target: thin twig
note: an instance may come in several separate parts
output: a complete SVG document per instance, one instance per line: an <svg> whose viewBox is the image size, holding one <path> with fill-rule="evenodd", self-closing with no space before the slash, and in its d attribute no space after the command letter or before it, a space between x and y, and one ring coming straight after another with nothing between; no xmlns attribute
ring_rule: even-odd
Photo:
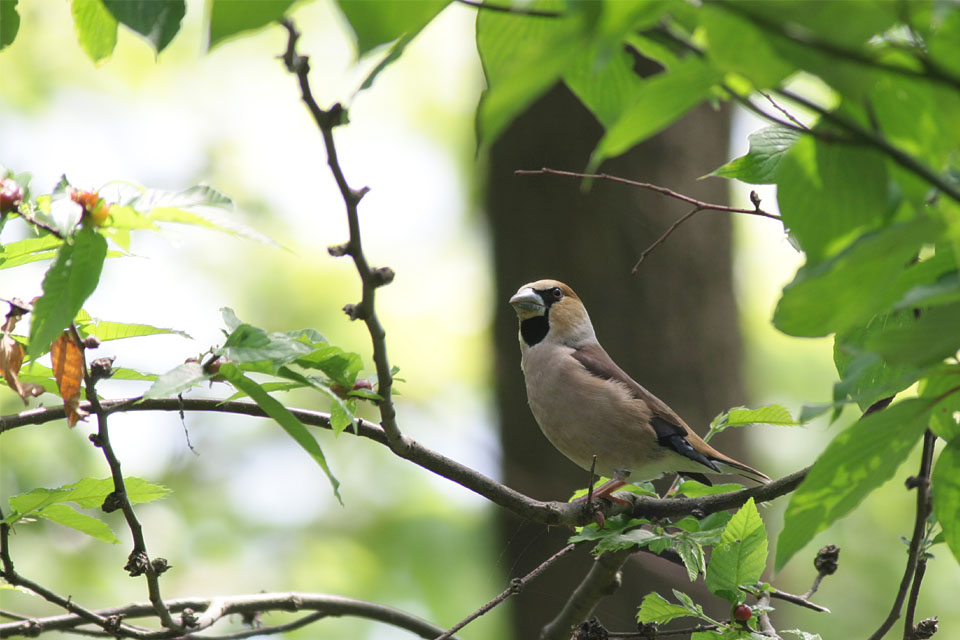
<svg viewBox="0 0 960 640"><path fill-rule="evenodd" d="M926 521L931 511L930 496L930 480L934 447L936 436L928 429L924 434L922 458L919 472L917 477L908 480L908 486L915 486L917 491L917 501L916 514L913 532L908 549L908 561L894 602L888 615L879 628L867 640L880 640L892 627L901 614L903 604L907 596L919 562L920 555L923 551L923 541L926 529Z"/></svg>
<svg viewBox="0 0 960 640"><path fill-rule="evenodd" d="M637 261L631 271L631 275L635 275L639 272L639 267L649 254L669 238L679 226L690 219L696 214L705 210L696 206L687 213L670 225L667 230L645 249L641 253Z"/></svg>
<svg viewBox="0 0 960 640"><path fill-rule="evenodd" d="M91 437L92 443L102 451L110 469L114 487L114 491L107 498L102 508L106 511L111 511L117 508L121 510L131 533L134 545L124 569L134 576L144 574L147 583L149 598L162 625L169 629L179 630L181 626L174 621L162 599L159 584L160 565L150 561L142 529L126 490L120 461L113 450L109 435L107 412L103 408L96 391L96 381L88 370L84 359L83 373L87 399L90 404L91 412L97 416L98 430L96 435ZM70 326L70 335L80 349L84 349L75 325ZM109 501L112 508L106 508Z"/></svg>
<svg viewBox="0 0 960 640"><path fill-rule="evenodd" d="M679 635L689 635L700 632L711 631L717 629L719 625L711 624L692 627L673 629L656 629L651 637L650 631L608 632L607 638L638 638L642 639L657 638L655 639Z"/></svg>
<svg viewBox="0 0 960 640"><path fill-rule="evenodd" d="M541 175L551 175L581 179L589 179L604 180L649 190L676 199L704 210L760 216L780 221L781 217L758 208L740 208L701 201L659 185L637 181L604 173L592 174L546 168L535 170L517 170L513 173L518 176Z"/></svg>
<svg viewBox="0 0 960 640"><path fill-rule="evenodd" d="M400 431L396 419L396 413L392 397L393 376L387 353L384 328L377 315L375 308L376 289L392 281L394 274L389 268L371 268L363 252L358 211L358 205L369 188L354 189L350 187L341 168L332 130L345 121L345 112L339 103L326 110L320 108L313 96L309 81L309 58L296 53L296 47L300 34L291 19L281 20L288 33L287 51L281 56L288 71L296 75L300 86L301 98L311 114L322 135L327 155L327 163L344 201L349 229L349 239L346 244L329 249L334 256L350 255L362 282L362 299L357 305L347 305L344 309L352 319L362 319L366 324L373 348L373 358L378 378L377 392L382 399L378 401L382 425L387 436L390 448L399 453L406 451L410 444Z"/></svg>
<svg viewBox="0 0 960 640"><path fill-rule="evenodd" d="M254 636L271 635L292 631L304 627L330 615L330 614L324 611L317 611L288 623L268 626L255 627L230 634L194 636L197 640L240 640Z"/></svg>
<svg viewBox="0 0 960 640"><path fill-rule="evenodd" d="M910 640L914 634L914 623L916 612L916 607L919 597L919 593L922 581L925 574L927 563L926 555L922 553L919 559L914 575L909 596L907 600L907 606L904 623L904 632L903 636L904 640Z"/></svg>
<svg viewBox="0 0 960 640"><path fill-rule="evenodd" d="M790 121L798 127L807 132L811 131L806 125L799 120L791 113L777 102L773 98L770 94L764 91L758 91L758 93L766 99L772 106L783 114Z"/></svg>
<svg viewBox="0 0 960 640"><path fill-rule="evenodd" d="M575 545L571 543L566 546L551 556L527 574L521 578L512 579L510 586L494 598L443 633L435 640L448 640L455 633L477 618L488 612L510 597L520 592L526 584L535 579L545 571L551 565L574 549Z"/></svg>
<svg viewBox="0 0 960 640"><path fill-rule="evenodd" d="M395 452L398 456L440 476L447 478L526 519L546 525L583 525L594 521L591 514L579 503L541 501L532 499L462 464L409 439L409 448L405 454ZM772 500L792 492L806 476L808 467L769 483L737 491L694 498L653 498L626 492L617 495L631 501L627 505L604 501L597 505L607 519L621 513L629 513L636 517L657 517L668 518L689 515L698 510L705 514L741 507L751 497L758 503ZM213 398L185 398L181 401L176 398L138 400L137 398L104 401L102 405L106 413L148 411L200 411L269 417L257 404L241 401L225 401ZM65 409L61 407L43 407L0 418L0 434L27 425L37 425L65 418ZM358 436L389 446L383 426L358 418L355 422ZM330 429L330 416L326 413L290 408L291 413L305 424ZM90 408L89 402L80 402L80 408Z"/></svg>
<svg viewBox="0 0 960 640"><path fill-rule="evenodd" d="M539 636L540 640L568 640L572 627L588 617L601 599L615 591L619 584L620 578L619 574L623 565L637 549L630 548L603 553L596 559L585 577L572 593L556 617L544 626Z"/></svg>
<svg viewBox="0 0 960 640"><path fill-rule="evenodd" d="M593 179L604 180L650 190L695 206L692 210L676 221L659 237L641 253L631 272L635 276L642 262L651 252L668 239L671 234L681 225L700 211L712 211L753 215L780 220L778 215L764 211L757 206L751 209L732 207L725 205L704 202L661 186L632 180L603 173L599 174L590 174L546 168L536 170L515 170L515 175L523 176L536 175L551 175L581 179Z"/></svg>
<svg viewBox="0 0 960 640"><path fill-rule="evenodd" d="M407 612L380 604L339 596L307 593L262 593L221 598L188 598L169 600L167 604L171 612L180 613L187 609L200 612L199 623L187 631L168 629L140 634L127 633L125 625L114 636L141 638L145 640L165 640L182 637L188 637L231 615L252 615L275 611L315 611L326 616L350 616L374 620L408 631L428 640L435 638L444 630ZM72 630L91 621L78 614L69 614L0 624L0 638L21 635L36 635L42 632ZM151 603L137 603L92 612L101 618L124 619L150 617L157 615ZM199 639L205 636L192 636Z"/></svg>
<svg viewBox="0 0 960 640"><path fill-rule="evenodd" d="M563 13L554 11L534 9L517 6L503 5L492 4L478 0L456 0L461 4L483 10L507 13L515 15L534 17L556 18L563 17Z"/></svg>
<svg viewBox="0 0 960 640"><path fill-rule="evenodd" d="M779 640L781 638L774 627L770 619L768 612L763 612L758 617L758 627L760 631L769 637L775 638ZM758 598L757 604L763 607L768 607L770 604L771 594L768 592L763 592Z"/></svg>
<svg viewBox="0 0 960 640"><path fill-rule="evenodd" d="M49 602L70 612L78 620L78 624L89 623L95 624L105 629L111 629L115 631L122 631L126 636L135 638L142 637L141 630L122 624L116 629L106 617L79 605L70 598L66 598L35 582L21 575L15 570L9 547L9 534L12 527L5 523L0 523L0 563L2 563L2 576L10 585L22 587L38 595ZM29 635L35 631L39 633L40 629L33 619L21 619L16 622L0 624L0 638L4 635L3 629L8 625L19 625L23 629L22 634ZM0 511L0 520L4 519L1 509Z"/></svg>

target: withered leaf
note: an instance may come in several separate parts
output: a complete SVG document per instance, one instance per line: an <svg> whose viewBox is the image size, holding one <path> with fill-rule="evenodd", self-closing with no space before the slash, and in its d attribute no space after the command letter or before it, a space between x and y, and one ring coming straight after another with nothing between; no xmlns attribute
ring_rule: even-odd
<svg viewBox="0 0 960 640"><path fill-rule="evenodd" d="M0 371L10 387L17 392L26 404L29 397L35 397L41 395L44 391L43 386L32 383L20 381L18 376L24 356L24 347L5 331L0 338Z"/></svg>
<svg viewBox="0 0 960 640"><path fill-rule="evenodd" d="M51 345L51 356L54 374L66 410L68 426L72 427L88 414L79 408L85 367L83 350L69 331L61 334L57 340Z"/></svg>

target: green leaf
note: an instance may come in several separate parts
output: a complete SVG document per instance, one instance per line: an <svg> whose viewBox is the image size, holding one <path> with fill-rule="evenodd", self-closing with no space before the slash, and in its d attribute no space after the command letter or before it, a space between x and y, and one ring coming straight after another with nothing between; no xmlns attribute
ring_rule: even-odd
<svg viewBox="0 0 960 640"><path fill-rule="evenodd" d="M684 480L677 491L682 494L692 498L731 492L743 489L743 485L735 483L728 483L709 486L701 483L695 480Z"/></svg>
<svg viewBox="0 0 960 640"><path fill-rule="evenodd" d="M144 37L153 47L158 55L165 48L179 31L185 12L185 0L102 0L105 7L118 21Z"/></svg>
<svg viewBox="0 0 960 640"><path fill-rule="evenodd" d="M816 461L803 482L791 497L785 515L784 528L778 538L775 567L778 571L799 550L817 534L851 511L872 491L891 478L912 449L927 426L934 403L926 399L907 399L865 417L834 438Z"/></svg>
<svg viewBox="0 0 960 640"><path fill-rule="evenodd" d="M101 541L119 545L120 541L107 524L96 518L77 512L74 508L64 504L53 504L40 511L37 515L58 524L72 528Z"/></svg>
<svg viewBox="0 0 960 640"><path fill-rule="evenodd" d="M917 253L922 245L935 239L941 228L938 222L922 218L910 222L892 225L882 230L865 234L837 255L824 262L804 265L785 288L775 311L773 321L776 327L789 335L805 337L816 337L844 331L863 324L875 315L890 307L902 293L897 285L898 278Z"/></svg>
<svg viewBox="0 0 960 640"><path fill-rule="evenodd" d="M144 395L144 399L161 398L177 395L194 386L212 378L213 374L205 371L201 363L191 361L180 365L165 373L160 375Z"/></svg>
<svg viewBox="0 0 960 640"><path fill-rule="evenodd" d="M403 36L414 36L424 27L448 4L451 0L415 0L403 2L397 2L393 0L337 0L337 4L347 19L356 37L359 58L377 46L391 42Z"/></svg>
<svg viewBox="0 0 960 640"><path fill-rule="evenodd" d="M584 12L571 11L563 0L541 0L528 4L529 8L562 12L562 17L545 19L494 11L478 11L476 25L476 42L488 87L482 94L477 112L478 141L482 147L490 146L513 120L556 83L564 71L581 58L583 49L588 43L585 33Z"/></svg>
<svg viewBox="0 0 960 640"><path fill-rule="evenodd" d="M334 382L346 388L352 388L362 367L362 360L359 355L351 352L346 352L340 348L332 345L328 345L314 350L306 355L297 358L295 363L303 367L320 370Z"/></svg>
<svg viewBox="0 0 960 640"><path fill-rule="evenodd" d="M802 423L794 419L786 408L780 405L769 405L755 409L741 407L733 408L713 421L720 427L741 427L756 424L767 424L781 426L796 426Z"/></svg>
<svg viewBox="0 0 960 640"><path fill-rule="evenodd" d="M71 492L66 488L50 489L38 488L25 493L16 495L9 498L9 504L14 513L7 517L3 522L13 522L21 518L32 514L52 504L63 502L63 497Z"/></svg>
<svg viewBox="0 0 960 640"><path fill-rule="evenodd" d="M954 437L941 452L937 460L931 479L932 501L934 513L941 525L945 541L956 559L960 562L960 437Z"/></svg>
<svg viewBox="0 0 960 640"><path fill-rule="evenodd" d="M72 243L64 243L59 250L55 261L48 270L43 281L43 295L34 303L27 354L29 358L34 358L46 352L51 344L65 328L69 326L85 301L97 287L107 250L106 240L93 230L85 228L76 233Z"/></svg>
<svg viewBox="0 0 960 640"><path fill-rule="evenodd" d="M657 593L653 592L646 595L643 600L637 614L637 621L641 623L648 623L665 624L677 618L690 616L691 614L686 608L671 603Z"/></svg>
<svg viewBox="0 0 960 640"><path fill-rule="evenodd" d="M269 373L276 373L279 368L301 357L313 353L312 347L285 334L276 333L268 334L265 330L243 323L236 327L230 334L224 344L216 353L233 362L243 364L247 370L253 370Z"/></svg>
<svg viewBox="0 0 960 640"><path fill-rule="evenodd" d="M295 0L213 0L208 28L208 52L221 42L238 34L247 31L257 30L281 19L293 4Z"/></svg>
<svg viewBox="0 0 960 640"><path fill-rule="evenodd" d="M736 73L748 78L757 89L772 87L796 71L796 67L781 58L769 40L765 31L749 21L723 8L712 5L704 5L699 13L708 43L707 54L714 66L722 71Z"/></svg>
<svg viewBox="0 0 960 640"><path fill-rule="evenodd" d="M95 336L101 341L106 341L152 335L172 334L187 338L191 338L189 334L179 330L155 327L147 324L125 323L97 320L77 326L83 336Z"/></svg>
<svg viewBox="0 0 960 640"><path fill-rule="evenodd" d="M878 353L889 363L921 366L938 362L948 357L956 355L960 347L960 302L949 305L925 308L920 315L902 326L890 329L867 340L865 347Z"/></svg>
<svg viewBox="0 0 960 640"><path fill-rule="evenodd" d="M691 582L695 582L699 574L705 572L705 562L703 549L699 544L692 540L678 539L674 547L681 559L687 571L688 578Z"/></svg>
<svg viewBox="0 0 960 640"><path fill-rule="evenodd" d="M106 8L101 0L72 0L71 9L74 21L74 26L81 46L94 63L107 59L112 53L116 45L118 23L116 19Z"/></svg>
<svg viewBox="0 0 960 640"><path fill-rule="evenodd" d="M931 413L930 428L934 433L948 442L960 436L960 365L954 364L944 364L929 372L921 382L919 388L919 394L921 398L927 398L938 401Z"/></svg>
<svg viewBox="0 0 960 640"><path fill-rule="evenodd" d="M47 234L39 237L25 239L0 246L0 269L10 268L37 261L55 257L57 249L63 244L62 240L51 234Z"/></svg>
<svg viewBox="0 0 960 640"><path fill-rule="evenodd" d="M776 172L779 206L784 224L794 236L807 256L808 262L815 263L823 260L842 246L837 244L854 232L874 228L881 223L888 210L888 192L886 163L882 154L869 148L820 141L810 135L797 140L782 158Z"/></svg>
<svg viewBox="0 0 960 640"><path fill-rule="evenodd" d="M878 336L913 322L912 312L885 314L872 318L866 326L854 327L836 335L834 343L834 361L841 379L834 387L834 400L841 403L848 397L857 402L863 411L880 399L896 394L912 385L922 374L922 370L910 365L892 365L884 361L879 354L868 351L866 345Z"/></svg>
<svg viewBox="0 0 960 640"><path fill-rule="evenodd" d="M244 375L239 368L232 364L226 363L220 367L220 373L234 386L248 395L296 441L302 447L311 455L327 476L333 489L334 494L342 505L342 500L338 491L339 481L335 478L330 469L320 446L312 434L303 423L280 403L271 396L257 383Z"/></svg>
<svg viewBox="0 0 960 640"><path fill-rule="evenodd" d="M720 544L714 548L708 565L705 579L708 589L714 594L735 604L742 602L744 598L740 586L749 586L757 583L766 566L767 552L767 540L765 528L752 498L738 510L728 523L722 536Z"/></svg>
<svg viewBox="0 0 960 640"><path fill-rule="evenodd" d="M597 46L578 59L563 75L564 82L605 128L612 127L629 105L642 86L642 81L633 69L634 62L632 54L626 50L619 50L610 55L605 51L605 47Z"/></svg>
<svg viewBox="0 0 960 640"><path fill-rule="evenodd" d="M618 156L669 125L709 96L713 87L721 78L721 74L694 56L689 56L677 64L669 71L665 71L644 80L633 102L622 114L615 124L608 129L591 156L587 171L593 171L607 158Z"/></svg>
<svg viewBox="0 0 960 640"><path fill-rule="evenodd" d="M749 135L749 150L747 154L732 160L707 175L712 176L737 179L743 182L754 184L770 184L776 182L778 168L782 159L799 137L799 133L794 130L778 126L764 128Z"/></svg>
<svg viewBox="0 0 960 640"><path fill-rule="evenodd" d="M20 24L20 19L16 9L19 0L4 0L0 2L0 50L11 44L15 40Z"/></svg>

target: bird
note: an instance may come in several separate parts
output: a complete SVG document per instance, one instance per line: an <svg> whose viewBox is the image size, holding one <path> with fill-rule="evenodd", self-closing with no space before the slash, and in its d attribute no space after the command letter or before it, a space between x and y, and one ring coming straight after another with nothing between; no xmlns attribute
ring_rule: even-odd
<svg viewBox="0 0 960 640"><path fill-rule="evenodd" d="M695 433L678 414L619 367L599 343L586 308L574 290L558 280L546 279L524 284L509 301L518 316L521 363L530 409L546 438L565 456L585 470L592 470L611 479L593 492L593 497L626 502L610 494L623 486L657 478L666 473L676 472L706 484L711 484L705 473L735 473L764 483L771 481L768 476L716 450Z"/></svg>

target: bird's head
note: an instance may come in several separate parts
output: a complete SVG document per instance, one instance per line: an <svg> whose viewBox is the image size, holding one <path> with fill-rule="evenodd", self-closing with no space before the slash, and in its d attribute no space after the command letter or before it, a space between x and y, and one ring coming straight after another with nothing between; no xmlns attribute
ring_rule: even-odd
<svg viewBox="0 0 960 640"><path fill-rule="evenodd" d="M521 341L525 347L531 347L545 340L573 347L589 340L595 340L595 334L588 314L583 304L575 292L567 285L559 281L546 279L524 284L509 301L516 311L520 324L520 333Z"/></svg>

